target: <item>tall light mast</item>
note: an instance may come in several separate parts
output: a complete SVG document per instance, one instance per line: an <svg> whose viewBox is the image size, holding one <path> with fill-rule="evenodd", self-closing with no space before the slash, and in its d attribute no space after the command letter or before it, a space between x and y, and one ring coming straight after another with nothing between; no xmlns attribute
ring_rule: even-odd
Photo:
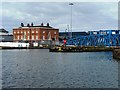
<svg viewBox="0 0 120 90"><path fill-rule="evenodd" d="M69 3L69 4L71 7L71 15L70 13L71 18L70 23L71 35L70 37L72 38L72 7L74 4L73 3Z"/></svg>

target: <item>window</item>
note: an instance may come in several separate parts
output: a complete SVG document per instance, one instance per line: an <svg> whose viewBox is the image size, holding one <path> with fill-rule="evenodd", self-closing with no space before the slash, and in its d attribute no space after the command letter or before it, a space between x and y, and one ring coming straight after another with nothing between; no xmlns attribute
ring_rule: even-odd
<svg viewBox="0 0 120 90"><path fill-rule="evenodd" d="M38 40L38 36L36 36L36 40Z"/></svg>
<svg viewBox="0 0 120 90"><path fill-rule="evenodd" d="M29 31L28 32L29 34Z"/></svg>
<svg viewBox="0 0 120 90"><path fill-rule="evenodd" d="M45 31L42 32L45 33Z"/></svg>
<svg viewBox="0 0 120 90"><path fill-rule="evenodd" d="M24 32L24 35L26 35L26 32Z"/></svg>
<svg viewBox="0 0 120 90"><path fill-rule="evenodd" d="M30 39L28 35L28 41Z"/></svg>
<svg viewBox="0 0 120 90"><path fill-rule="evenodd" d="M38 33L38 31L35 32Z"/></svg>
<svg viewBox="0 0 120 90"><path fill-rule="evenodd" d="M56 32L53 33L56 34Z"/></svg>
<svg viewBox="0 0 120 90"><path fill-rule="evenodd" d="M107 31L107 34L109 34L109 31Z"/></svg>
<svg viewBox="0 0 120 90"><path fill-rule="evenodd" d="M21 30L21 35L23 33Z"/></svg>
<svg viewBox="0 0 120 90"><path fill-rule="evenodd" d="M112 32L112 34L116 34L116 32Z"/></svg>
<svg viewBox="0 0 120 90"><path fill-rule="evenodd" d="M34 31L31 32L34 33Z"/></svg>
<svg viewBox="0 0 120 90"><path fill-rule="evenodd" d="M49 31L48 35L48 39L51 40L51 33Z"/></svg>
<svg viewBox="0 0 120 90"><path fill-rule="evenodd" d="M34 40L34 36L32 36L32 40Z"/></svg>
<svg viewBox="0 0 120 90"><path fill-rule="evenodd" d="M56 36L54 38L56 41Z"/></svg>
<svg viewBox="0 0 120 90"><path fill-rule="evenodd" d="M96 33L98 32L93 32L94 35L98 34Z"/></svg>
<svg viewBox="0 0 120 90"><path fill-rule="evenodd" d="M42 39L45 40L45 36L43 36Z"/></svg>
<svg viewBox="0 0 120 90"><path fill-rule="evenodd" d="M15 30L14 33L15 34L16 34Z"/></svg>
<svg viewBox="0 0 120 90"><path fill-rule="evenodd" d="M19 37L18 35L18 39L19 41Z"/></svg>
<svg viewBox="0 0 120 90"><path fill-rule="evenodd" d="M19 31L18 32L19 34Z"/></svg>
<svg viewBox="0 0 120 90"><path fill-rule="evenodd" d="M23 39L23 36L21 36L21 39Z"/></svg>

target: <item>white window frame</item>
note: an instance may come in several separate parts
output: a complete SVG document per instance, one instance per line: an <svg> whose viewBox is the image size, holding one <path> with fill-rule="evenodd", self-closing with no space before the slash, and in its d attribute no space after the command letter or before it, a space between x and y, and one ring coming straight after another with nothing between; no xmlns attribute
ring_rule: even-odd
<svg viewBox="0 0 120 90"><path fill-rule="evenodd" d="M26 32L23 33L26 35Z"/></svg>
<svg viewBox="0 0 120 90"><path fill-rule="evenodd" d="M56 34L56 32L53 33Z"/></svg>
<svg viewBox="0 0 120 90"><path fill-rule="evenodd" d="M19 35L17 39L19 40L20 39Z"/></svg>
<svg viewBox="0 0 120 90"><path fill-rule="evenodd" d="M42 32L45 33L45 31Z"/></svg>
<svg viewBox="0 0 120 90"><path fill-rule="evenodd" d="M31 32L34 33L34 31Z"/></svg>
<svg viewBox="0 0 120 90"><path fill-rule="evenodd" d="M34 36L32 36L32 40L34 40Z"/></svg>
<svg viewBox="0 0 120 90"><path fill-rule="evenodd" d="M36 36L36 40L38 40L38 36Z"/></svg>
<svg viewBox="0 0 120 90"><path fill-rule="evenodd" d="M42 39L45 40L45 36L43 34Z"/></svg>
<svg viewBox="0 0 120 90"><path fill-rule="evenodd" d="M30 38L30 36L28 36L28 41Z"/></svg>
<svg viewBox="0 0 120 90"><path fill-rule="evenodd" d="M23 39L23 36L21 36L21 39Z"/></svg>
<svg viewBox="0 0 120 90"><path fill-rule="evenodd" d="M35 32L38 33L38 31Z"/></svg>
<svg viewBox="0 0 120 90"><path fill-rule="evenodd" d="M49 32L48 35L48 37L49 35L48 40L51 40L51 32Z"/></svg>

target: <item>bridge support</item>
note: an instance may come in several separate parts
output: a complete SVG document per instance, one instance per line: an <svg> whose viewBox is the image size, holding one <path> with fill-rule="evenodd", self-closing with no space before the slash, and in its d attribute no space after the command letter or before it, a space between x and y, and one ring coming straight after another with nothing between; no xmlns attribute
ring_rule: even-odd
<svg viewBox="0 0 120 90"><path fill-rule="evenodd" d="M90 34L86 36L81 36L74 38L70 38L72 39L67 40L67 44L69 45L84 46L103 46L110 47L111 46L116 47L120 47L120 30L102 30L98 31L91 31L87 32Z"/></svg>

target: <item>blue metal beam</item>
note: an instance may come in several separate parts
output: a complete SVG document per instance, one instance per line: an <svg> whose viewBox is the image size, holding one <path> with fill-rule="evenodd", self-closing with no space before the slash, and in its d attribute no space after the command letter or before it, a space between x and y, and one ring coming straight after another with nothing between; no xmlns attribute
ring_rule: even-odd
<svg viewBox="0 0 120 90"><path fill-rule="evenodd" d="M67 40L67 44L69 45L84 46L120 46L120 30L102 30L98 31L89 31L89 35L87 36L81 36L74 38L70 38L72 39Z"/></svg>

